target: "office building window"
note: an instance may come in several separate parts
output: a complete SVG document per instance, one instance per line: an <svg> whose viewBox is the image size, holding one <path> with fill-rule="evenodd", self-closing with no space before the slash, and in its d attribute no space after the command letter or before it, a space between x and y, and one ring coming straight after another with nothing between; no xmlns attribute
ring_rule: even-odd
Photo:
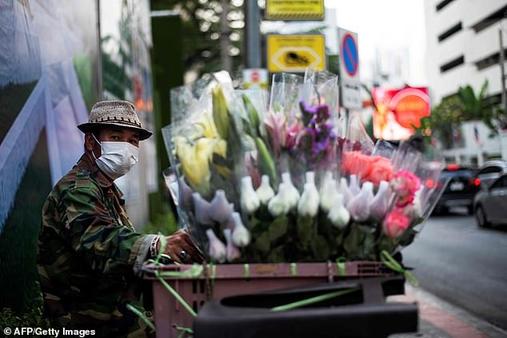
<svg viewBox="0 0 507 338"><path fill-rule="evenodd" d="M446 63L440 67L440 72L443 73L448 71L460 65L464 64L464 56L462 55L452 60L451 61Z"/></svg>
<svg viewBox="0 0 507 338"><path fill-rule="evenodd" d="M437 12L441 10L455 0L443 0L439 2L436 6L436 10Z"/></svg>
<svg viewBox="0 0 507 338"><path fill-rule="evenodd" d="M472 29L477 33L489 27L499 21L505 18L507 18L507 5L506 5L489 15L472 26Z"/></svg>
<svg viewBox="0 0 507 338"><path fill-rule="evenodd" d="M500 53L496 52L476 62L475 63L476 66L478 70L482 70L491 66L499 64L500 60ZM507 59L507 51L505 48L504 50L504 54L506 61Z"/></svg>
<svg viewBox="0 0 507 338"><path fill-rule="evenodd" d="M462 22L460 22L458 23L447 30L438 36L438 41L441 42L453 35L462 30Z"/></svg>

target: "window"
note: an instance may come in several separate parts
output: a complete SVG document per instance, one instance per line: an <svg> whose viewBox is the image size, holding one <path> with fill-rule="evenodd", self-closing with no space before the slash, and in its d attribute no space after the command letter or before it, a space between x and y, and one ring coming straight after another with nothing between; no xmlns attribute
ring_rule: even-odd
<svg viewBox="0 0 507 338"><path fill-rule="evenodd" d="M438 41L441 42L458 32L462 30L462 22L459 22L459 23L453 26L438 36Z"/></svg>
<svg viewBox="0 0 507 338"><path fill-rule="evenodd" d="M500 60L500 53L496 52L476 62L475 63L476 66L478 70L482 70L491 66L499 64ZM506 61L507 59L507 49L504 49L504 54Z"/></svg>
<svg viewBox="0 0 507 338"><path fill-rule="evenodd" d="M497 22L507 17L507 5L506 5L483 19L472 26L472 28L476 33L481 31L487 28Z"/></svg>
<svg viewBox="0 0 507 338"><path fill-rule="evenodd" d="M507 186L507 175L504 175L495 181L491 187L491 189L502 188L506 188Z"/></svg>
<svg viewBox="0 0 507 338"><path fill-rule="evenodd" d="M441 66L440 69L441 73L447 72L448 71L462 64L464 64L464 56L462 55L457 58Z"/></svg>
<svg viewBox="0 0 507 338"><path fill-rule="evenodd" d="M492 167L487 167L481 170L478 174L479 175L495 173L498 173L502 171L502 168L495 166L490 166Z"/></svg>
<svg viewBox="0 0 507 338"><path fill-rule="evenodd" d="M442 0L444 1L440 1L436 6L436 10L437 12L441 10L455 0Z"/></svg>

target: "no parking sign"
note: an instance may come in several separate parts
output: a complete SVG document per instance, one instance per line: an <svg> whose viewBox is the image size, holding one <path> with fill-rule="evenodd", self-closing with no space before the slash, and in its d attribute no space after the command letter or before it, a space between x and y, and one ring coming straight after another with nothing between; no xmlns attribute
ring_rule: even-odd
<svg viewBox="0 0 507 338"><path fill-rule="evenodd" d="M345 108L352 109L357 109L362 107L362 102L360 92L359 63L358 40L357 33L352 32L341 28L339 28L339 38L340 68L340 72L342 100L342 104Z"/></svg>

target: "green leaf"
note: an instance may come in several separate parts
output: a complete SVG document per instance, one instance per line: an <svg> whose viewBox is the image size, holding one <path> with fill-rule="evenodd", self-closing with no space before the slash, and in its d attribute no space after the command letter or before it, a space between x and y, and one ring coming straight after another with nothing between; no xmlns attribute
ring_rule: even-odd
<svg viewBox="0 0 507 338"><path fill-rule="evenodd" d="M279 239L283 236L286 235L288 226L288 220L287 216L284 215L277 217L270 225L268 230L269 234L270 242L273 243Z"/></svg>
<svg viewBox="0 0 507 338"><path fill-rule="evenodd" d="M297 224L297 235L300 243L304 248L308 248L314 239L316 231L316 227L314 224L314 218L306 216L298 217Z"/></svg>
<svg viewBox="0 0 507 338"><path fill-rule="evenodd" d="M270 180L272 186L278 186L278 180L276 172L275 164L272 157L265 144L261 138L257 137L255 140L258 152L258 158L260 171L264 174L269 176Z"/></svg>

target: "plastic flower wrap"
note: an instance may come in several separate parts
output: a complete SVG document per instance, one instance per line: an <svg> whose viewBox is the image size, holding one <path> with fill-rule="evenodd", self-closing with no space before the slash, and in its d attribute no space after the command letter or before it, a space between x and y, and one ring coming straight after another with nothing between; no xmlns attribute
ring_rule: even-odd
<svg viewBox="0 0 507 338"><path fill-rule="evenodd" d="M275 75L269 101L261 90L238 91L233 89L231 80L224 71L198 82L198 88L178 89L173 99L179 102L172 109L179 109L172 124L163 131L173 171L177 177L171 181L171 187L178 186L178 192L174 194L182 221L190 228L193 237L210 260L216 262L291 262L335 260L342 257L349 260L379 260L381 251L392 253L411 243L435 204L443 188L438 179L442 166L440 162L424 158L422 152L410 142L403 142L398 146L382 141L375 143L369 138L358 114L351 114L344 132L338 112L338 89L336 76L329 73L318 73L307 71L304 78L287 74Z"/></svg>

